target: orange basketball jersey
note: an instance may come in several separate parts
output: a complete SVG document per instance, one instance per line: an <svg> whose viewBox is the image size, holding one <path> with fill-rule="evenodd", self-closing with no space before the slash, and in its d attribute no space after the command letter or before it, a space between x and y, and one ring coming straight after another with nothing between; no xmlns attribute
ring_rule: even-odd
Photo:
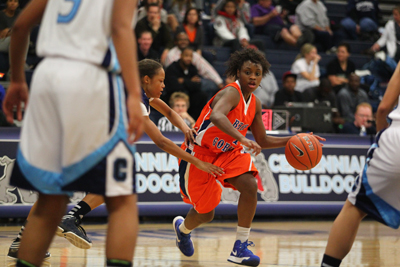
<svg viewBox="0 0 400 267"><path fill-rule="evenodd" d="M210 120L210 116L212 111L211 104L215 97L214 95L205 106L196 122L195 127L198 128L196 139L196 143L200 146L209 150L209 152L216 153L226 152L238 148L242 148L241 144L236 140L216 127ZM244 136L246 135L248 128L252 123L255 115L256 107L256 99L252 93L249 99L247 104L246 103L239 85L238 81L227 85L225 88L229 86L236 88L240 94L241 99L236 107L227 114L227 117L230 121L235 129L236 129Z"/></svg>

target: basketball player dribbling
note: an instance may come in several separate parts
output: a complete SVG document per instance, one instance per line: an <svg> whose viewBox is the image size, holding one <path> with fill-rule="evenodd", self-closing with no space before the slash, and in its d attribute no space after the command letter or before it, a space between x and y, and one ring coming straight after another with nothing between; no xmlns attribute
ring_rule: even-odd
<svg viewBox="0 0 400 267"><path fill-rule="evenodd" d="M245 146L258 155L262 149L276 148L285 146L290 137L275 137L266 135L261 115L261 103L252 93L258 88L263 76L267 74L270 65L262 53L253 49L247 49L235 52L231 55L226 73L227 77L235 77L236 81L228 85L220 91L206 104L194 127L198 130L194 145L183 144L182 148L197 158L223 168L225 173L215 178L201 171L191 164L183 160L180 161L180 182L181 194L185 202L193 205L185 219L179 216L174 219L173 226L177 236L176 243L178 247L185 256L193 256L194 248L190 235L191 231L202 224L213 220L215 207L219 204L222 190L217 180L225 187L231 188L240 192L238 207L238 222L236 240L228 261L241 265L252 266L258 266L261 260L249 250L247 246L253 246L253 242L248 241L252 221L255 214L257 202L257 183L255 177L258 172L251 159L251 155L243 150ZM255 141L246 138L247 128L251 128ZM316 137L322 141L326 139Z"/></svg>
<svg viewBox="0 0 400 267"><path fill-rule="evenodd" d="M398 106L394 111L393 108L399 103L400 97L400 61L395 71L391 78L381 103L379 104L376 116L376 127L378 132L376 136L376 141L370 148L367 154L366 162L364 166L356 180L352 190L342 209L333 224L321 265L323 267L336 267L340 266L342 259L349 253L357 234L358 228L363 218L368 215L377 221L382 223L392 228L397 229L400 224L400 181L399 177L400 169L399 159L400 153L400 110ZM387 116L393 121L389 126Z"/></svg>

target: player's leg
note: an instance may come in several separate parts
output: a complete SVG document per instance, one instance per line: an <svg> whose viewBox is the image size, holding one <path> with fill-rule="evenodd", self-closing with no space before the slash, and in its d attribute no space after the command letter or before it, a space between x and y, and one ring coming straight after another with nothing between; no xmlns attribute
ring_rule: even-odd
<svg viewBox="0 0 400 267"><path fill-rule="evenodd" d="M63 214L64 214L66 206L68 202L68 197L65 195L51 195L39 194L39 197L37 201L37 208L33 210L32 214L30 216L29 221L26 225L24 232L24 238L22 239L18 254L18 258L19 264L24 263L32 264L35 266L40 266L54 236L54 234ZM20 267L25 265L16 265ZM42 229L39 232L38 229Z"/></svg>
<svg viewBox="0 0 400 267"><path fill-rule="evenodd" d="M132 262L138 229L138 212L136 203L137 199L137 195L126 195L128 196L110 197L106 197L105 200L109 214L106 247L107 266L132 266Z"/></svg>
<svg viewBox="0 0 400 267"><path fill-rule="evenodd" d="M193 243L191 239L191 231L199 226L204 223L210 222L214 217L214 210L207 213L202 214L197 212L194 208L191 208L185 218L178 216L174 218L173 223L173 227L177 237L176 240L176 245L184 255L189 257L194 254L194 247Z"/></svg>
<svg viewBox="0 0 400 267"><path fill-rule="evenodd" d="M329 236L328 242L322 262L322 266L329 266L336 267L340 265L341 261L349 252L353 244L358 231L359 225L362 220L366 215L366 214L347 200L346 201L341 211L338 216L334 222L331 230Z"/></svg>
<svg viewBox="0 0 400 267"><path fill-rule="evenodd" d="M62 219L58 227L57 234L58 236L65 237L70 243L79 248L88 249L92 247L92 242L86 234L86 232L80 224L83 217L92 210L104 203L104 198L100 195L91 194L87 194L79 203L75 205L73 209L66 215Z"/></svg>
<svg viewBox="0 0 400 267"><path fill-rule="evenodd" d="M238 205L238 224L236 238L232 252L228 259L228 261L243 265L252 266L258 266L260 261L259 257L253 254L247 247L249 246L253 246L253 242L249 242L248 240L250 233L251 224L255 214L257 202L257 183L255 178L252 173L245 173L237 177L225 180L235 187L240 193Z"/></svg>
<svg viewBox="0 0 400 267"><path fill-rule="evenodd" d="M18 249L19 251L20 244L25 227L29 219L32 215L37 206L37 200L33 205L31 209L27 218L21 227L21 228L17 236L13 241L9 248L9 250L7 256L10 258L17 259ZM49 252L46 252L45 256L45 260L46 259L52 256L51 255Z"/></svg>

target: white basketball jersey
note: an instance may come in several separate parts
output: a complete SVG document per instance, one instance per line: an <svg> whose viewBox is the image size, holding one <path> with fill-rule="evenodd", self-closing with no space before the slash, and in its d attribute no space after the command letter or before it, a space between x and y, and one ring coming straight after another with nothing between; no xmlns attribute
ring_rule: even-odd
<svg viewBox="0 0 400 267"><path fill-rule="evenodd" d="M114 0L49 0L44 14L40 28L37 46L37 52L39 56L46 57L61 57L90 62L98 65L102 64L109 48L111 37L111 21L113 5Z"/></svg>

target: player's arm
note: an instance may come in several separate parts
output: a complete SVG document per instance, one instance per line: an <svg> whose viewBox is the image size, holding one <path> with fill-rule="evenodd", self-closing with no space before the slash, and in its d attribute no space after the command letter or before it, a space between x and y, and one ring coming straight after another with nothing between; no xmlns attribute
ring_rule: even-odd
<svg viewBox="0 0 400 267"><path fill-rule="evenodd" d="M10 44L11 82L4 100L3 109L8 122L13 123L13 109L15 105L17 108L17 116L18 120L22 119L21 103L25 103L25 107L27 106L28 98L28 89L25 78L24 65L25 67L25 58L28 45L29 35L32 28L40 22L47 4L47 0L36 0L30 2L18 17L13 27Z"/></svg>
<svg viewBox="0 0 400 267"><path fill-rule="evenodd" d="M193 135L196 134L194 130L189 128L189 127L181 117L181 116L172 109L162 100L158 98L151 100L150 105L157 110L167 118L172 124L180 129L185 135L185 142L187 142L194 143L194 139Z"/></svg>
<svg viewBox="0 0 400 267"><path fill-rule="evenodd" d="M261 148L257 143L253 141L248 139L244 136L236 129L234 128L232 124L227 117L227 114L238 105L239 101L241 101L241 97L239 93L235 88L231 87L227 87L227 88L219 92L212 104L213 109L210 118L211 122L222 131L237 140L242 144L248 148L253 150L255 154L260 153Z"/></svg>
<svg viewBox="0 0 400 267"><path fill-rule="evenodd" d="M400 93L400 61L397 65L397 67L390 80L385 93L382 100L379 105L376 115L376 126L378 132L388 127L388 123L386 119L387 115L391 112L396 104L397 104Z"/></svg>
<svg viewBox="0 0 400 267"><path fill-rule="evenodd" d="M118 59L122 70L122 74L128 94L127 104L127 108L129 116L129 124L128 129L129 141L133 142L139 139L143 131L142 121L143 123L143 116L135 109L140 105L141 95L139 72L138 67L136 39L132 28L132 24L134 12L137 7L137 0L115 0L114 2L112 14L112 40L115 47Z"/></svg>
<svg viewBox="0 0 400 267"><path fill-rule="evenodd" d="M261 147L263 149L277 148L285 146L287 142L291 137L292 136L284 137L280 137L270 136L266 134L265 126L264 125L262 119L262 111L260 99L256 98L256 111L254 119L250 127L255 140Z"/></svg>
<svg viewBox="0 0 400 267"><path fill-rule="evenodd" d="M222 168L215 166L210 163L204 162L196 158L190 154L186 152L179 147L169 139L162 135L162 134L155 124L150 120L148 116L144 116L144 130L146 133L154 142L159 148L172 155L183 160L191 163L201 170L213 175L213 176L220 175L224 173Z"/></svg>

